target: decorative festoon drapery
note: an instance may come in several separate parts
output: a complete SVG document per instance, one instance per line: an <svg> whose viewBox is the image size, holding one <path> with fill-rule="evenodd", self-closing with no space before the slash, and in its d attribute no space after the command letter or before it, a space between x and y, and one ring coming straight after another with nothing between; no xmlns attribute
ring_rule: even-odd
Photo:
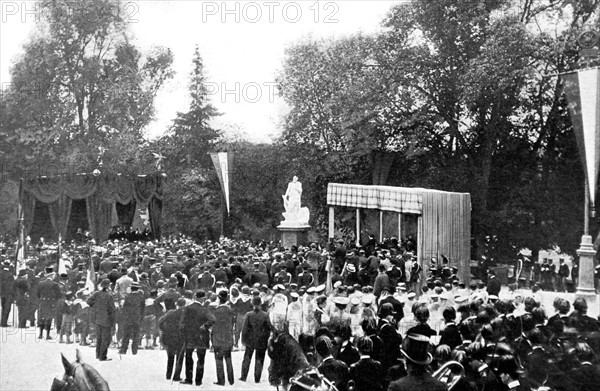
<svg viewBox="0 0 600 391"><path fill-rule="evenodd" d="M21 181L20 193L20 202L23 209L25 224L25 234L28 235L33 223L36 201L48 204L51 223L55 231L64 237L66 233L73 200L86 200L88 223L92 237L99 241L107 239L111 222L112 205L116 202L119 213L119 221L125 223L133 221L136 206L148 206L152 233L155 238L160 238L161 232L163 185L163 177L159 175L135 176L116 174L102 174L96 177L90 174L70 175L72 176L42 177Z"/></svg>

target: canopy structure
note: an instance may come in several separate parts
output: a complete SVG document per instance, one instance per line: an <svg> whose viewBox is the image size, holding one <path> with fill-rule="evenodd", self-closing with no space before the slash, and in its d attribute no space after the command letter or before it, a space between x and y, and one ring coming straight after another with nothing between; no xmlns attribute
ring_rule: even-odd
<svg viewBox="0 0 600 391"><path fill-rule="evenodd" d="M374 209L380 211L380 216L383 216L383 211L394 212L398 213L398 238L402 237L401 214L418 214L417 243L417 257L424 269L429 270L432 256L440 260L443 255L448 258L451 266L458 267L460 280L468 282L470 277L471 202L469 193L456 193L420 188L410 188L383 186L371 186L348 184L328 183L327 202L329 206L329 238L334 239L334 206L357 208L357 244L360 236L360 209ZM380 240L383 240L382 217L380 217Z"/></svg>
<svg viewBox="0 0 600 391"><path fill-rule="evenodd" d="M36 217L35 212L37 203L42 203L47 205L52 227L60 237L65 238L74 201L83 200L85 206L88 228L92 237L98 241L107 240L110 229L112 213L115 202L120 224L131 225L135 214L136 207L143 207L147 205L151 229L154 237L159 239L161 234L163 187L163 174L147 175L101 174L96 176L91 174L64 175L53 177L38 177L33 179L21 180L19 195L20 208L21 212L20 218L24 223L24 234L29 235Z"/></svg>

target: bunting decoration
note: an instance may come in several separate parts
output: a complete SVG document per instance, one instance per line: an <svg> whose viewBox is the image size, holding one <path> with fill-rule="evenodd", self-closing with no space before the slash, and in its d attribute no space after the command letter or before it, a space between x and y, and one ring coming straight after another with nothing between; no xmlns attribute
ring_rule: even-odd
<svg viewBox="0 0 600 391"><path fill-rule="evenodd" d="M210 155L216 170L225 198L227 210L228 216L230 212L230 196L233 162L233 153L229 152L214 152L209 154Z"/></svg>
<svg viewBox="0 0 600 391"><path fill-rule="evenodd" d="M588 183L588 188L591 204L592 216L594 216L594 210L598 171L600 163L600 68L590 68L560 75L568 103L568 108L580 155Z"/></svg>

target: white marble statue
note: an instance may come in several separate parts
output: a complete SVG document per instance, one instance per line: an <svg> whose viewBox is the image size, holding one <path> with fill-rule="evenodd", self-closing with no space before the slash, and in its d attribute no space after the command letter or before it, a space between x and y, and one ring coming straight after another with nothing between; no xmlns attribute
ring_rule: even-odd
<svg viewBox="0 0 600 391"><path fill-rule="evenodd" d="M283 197L285 212L283 215L285 219L281 224L288 226L301 226L308 225L309 217L309 210L305 207L301 207L302 183L298 181L298 177L294 176L292 180L288 185L286 192L282 197Z"/></svg>

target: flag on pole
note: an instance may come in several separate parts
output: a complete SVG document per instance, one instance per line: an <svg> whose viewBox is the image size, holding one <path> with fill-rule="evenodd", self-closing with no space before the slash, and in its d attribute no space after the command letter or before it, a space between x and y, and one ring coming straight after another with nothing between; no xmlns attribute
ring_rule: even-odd
<svg viewBox="0 0 600 391"><path fill-rule="evenodd" d="M579 151L588 182L588 190L593 211L594 210L598 171L600 163L600 68L591 68L567 73L560 75L568 103L568 108Z"/></svg>
<svg viewBox="0 0 600 391"><path fill-rule="evenodd" d="M94 263L92 259L90 259L90 263L87 274L85 288L90 292L94 292L96 289L96 277L94 267Z"/></svg>
<svg viewBox="0 0 600 391"><path fill-rule="evenodd" d="M228 216L230 212L230 194L232 174L233 162L233 153L229 152L214 152L209 154L210 155L216 170L225 198L227 210Z"/></svg>

